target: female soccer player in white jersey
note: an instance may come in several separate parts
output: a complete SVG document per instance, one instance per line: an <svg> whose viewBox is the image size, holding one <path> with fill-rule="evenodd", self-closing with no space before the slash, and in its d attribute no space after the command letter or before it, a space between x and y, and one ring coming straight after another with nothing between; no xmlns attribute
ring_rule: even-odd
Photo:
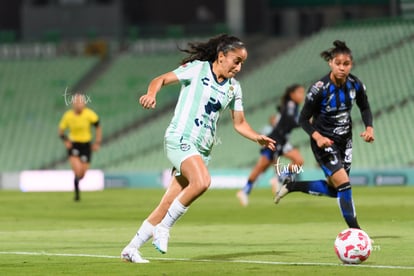
<svg viewBox="0 0 414 276"><path fill-rule="evenodd" d="M247 57L247 51L243 42L236 37L224 34L213 38L204 43L188 43L188 49L181 50L189 55L182 62L180 67L157 77L150 82L147 93L139 99L140 104L147 109L156 108L156 95L164 85L176 83L181 83L181 90L172 120L165 133L165 150L168 158L174 166L174 176L165 194L156 208L144 221L134 237L121 253L121 258L126 261L138 263L144 263L149 262L142 258L138 249L152 237L155 248L162 253L166 253L167 249L170 229L179 218L184 215L190 205L194 201L208 189L211 179L207 166L208 160L216 138L217 121L225 108L229 107L235 130L248 139L274 150L276 141L258 133L252 129L245 119L242 102L242 91L240 85L234 78L239 71Z"/></svg>

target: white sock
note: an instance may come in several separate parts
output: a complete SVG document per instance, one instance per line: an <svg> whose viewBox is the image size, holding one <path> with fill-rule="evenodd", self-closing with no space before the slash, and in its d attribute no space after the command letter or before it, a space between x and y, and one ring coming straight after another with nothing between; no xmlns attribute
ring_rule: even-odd
<svg viewBox="0 0 414 276"><path fill-rule="evenodd" d="M144 221L134 237L133 237L128 246L129 247L133 247L138 249L152 237L153 233L154 226L146 220L144 220Z"/></svg>
<svg viewBox="0 0 414 276"><path fill-rule="evenodd" d="M188 207L186 207L180 203L178 199L176 198L171 205L167 212L167 213L161 222L162 225L168 228L171 228L180 217L185 214L188 209Z"/></svg>

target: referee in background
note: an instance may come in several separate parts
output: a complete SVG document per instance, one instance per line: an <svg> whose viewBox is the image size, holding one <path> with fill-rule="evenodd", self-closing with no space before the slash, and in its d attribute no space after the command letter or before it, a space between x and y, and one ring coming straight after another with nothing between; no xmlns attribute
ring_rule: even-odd
<svg viewBox="0 0 414 276"><path fill-rule="evenodd" d="M64 144L67 150L71 166L75 176L74 183L75 201L80 201L80 195L79 182L84 176L90 165L92 153L92 151L98 151L102 140L102 128L101 128L98 115L91 109L86 107L88 99L84 93L76 92L71 98L72 109L65 112L60 121L58 133ZM95 126L95 140L93 144L91 143L92 139L91 126ZM68 130L69 134L65 134L66 130Z"/></svg>

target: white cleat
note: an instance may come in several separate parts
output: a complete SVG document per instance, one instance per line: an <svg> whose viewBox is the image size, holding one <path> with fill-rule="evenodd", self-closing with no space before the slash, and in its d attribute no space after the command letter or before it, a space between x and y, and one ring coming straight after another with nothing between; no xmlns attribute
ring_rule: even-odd
<svg viewBox="0 0 414 276"><path fill-rule="evenodd" d="M152 243L157 250L163 254L165 254L167 251L168 247L169 233L169 229L166 227L160 224L156 225L153 232L153 241Z"/></svg>
<svg viewBox="0 0 414 276"><path fill-rule="evenodd" d="M126 262L137 263L149 263L149 261L145 259L141 256L139 251L135 248L129 247L125 247L122 252L121 255L121 259Z"/></svg>
<svg viewBox="0 0 414 276"><path fill-rule="evenodd" d="M292 182L292 178L289 176L284 179L282 184L276 194L274 198L274 203L277 204L278 204L283 197L290 192L289 191L287 187L288 182L289 183Z"/></svg>
<svg viewBox="0 0 414 276"><path fill-rule="evenodd" d="M239 190L241 191L238 191L236 195L239 200L240 204L244 207L248 206L249 202L248 196L243 190Z"/></svg>

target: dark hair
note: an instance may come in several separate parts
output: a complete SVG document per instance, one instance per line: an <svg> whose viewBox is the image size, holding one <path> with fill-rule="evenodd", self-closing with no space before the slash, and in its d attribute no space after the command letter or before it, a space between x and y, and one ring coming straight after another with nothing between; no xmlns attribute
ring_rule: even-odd
<svg viewBox="0 0 414 276"><path fill-rule="evenodd" d="M346 54L350 56L351 60L353 59L351 49L347 47L346 43L344 41L336 40L333 43L334 47L329 49L322 52L321 52L320 56L326 61L328 61L334 58L336 55L341 54Z"/></svg>
<svg viewBox="0 0 414 276"><path fill-rule="evenodd" d="M219 51L225 54L230 51L236 49L244 49L245 47L244 43L238 38L234 36L230 36L226 34L223 34L212 38L206 42L190 42L187 49L179 49L183 52L190 54L180 62L183 64L196 60L213 62L217 59Z"/></svg>
<svg viewBox="0 0 414 276"><path fill-rule="evenodd" d="M283 95L280 99L280 103L279 103L276 108L278 110L276 111L283 112L284 109L288 101L292 99L291 98L290 95L297 89L303 85L301 85L296 83L286 87L285 91Z"/></svg>

